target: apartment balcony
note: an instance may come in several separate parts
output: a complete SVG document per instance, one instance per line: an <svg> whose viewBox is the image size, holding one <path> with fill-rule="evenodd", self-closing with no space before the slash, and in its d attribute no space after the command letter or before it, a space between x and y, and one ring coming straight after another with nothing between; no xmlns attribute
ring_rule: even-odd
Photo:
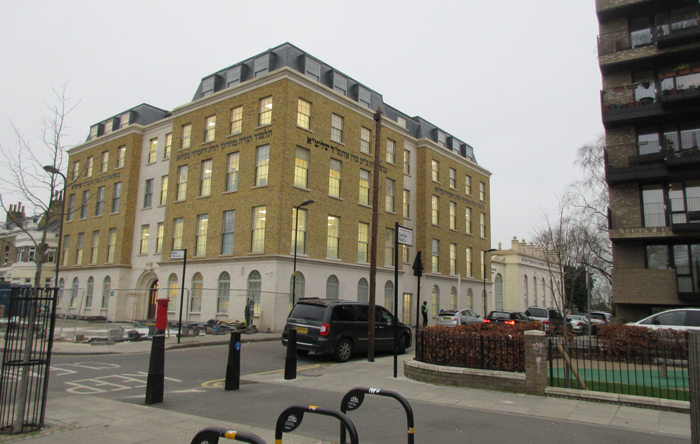
<svg viewBox="0 0 700 444"><path fill-rule="evenodd" d="M630 84L601 90L601 103L603 124L608 128L633 124L645 126L657 123L660 117L669 117L676 114L685 118L691 118L687 113L700 114L700 67L677 70L660 74L658 79L652 81Z"/></svg>
<svg viewBox="0 0 700 444"><path fill-rule="evenodd" d="M674 10L655 15L655 20L656 30L655 30L657 46L661 48L693 42L700 39L700 5L696 5L688 7Z"/></svg>
<svg viewBox="0 0 700 444"><path fill-rule="evenodd" d="M657 141L647 141L636 144L626 144L606 146L605 153L606 181L611 185L637 182L642 183L652 183L694 180L700 175L700 130L695 130L665 135L663 144Z"/></svg>
<svg viewBox="0 0 700 444"><path fill-rule="evenodd" d="M611 239L638 238L656 238L667 237L673 234L700 233L700 197L672 198L665 203L648 203L637 205L611 205L609 209L609 223L610 235Z"/></svg>
<svg viewBox="0 0 700 444"><path fill-rule="evenodd" d="M688 5L688 0L596 0L596 9L599 20L603 22L636 14L650 15L657 11L664 9L679 8Z"/></svg>

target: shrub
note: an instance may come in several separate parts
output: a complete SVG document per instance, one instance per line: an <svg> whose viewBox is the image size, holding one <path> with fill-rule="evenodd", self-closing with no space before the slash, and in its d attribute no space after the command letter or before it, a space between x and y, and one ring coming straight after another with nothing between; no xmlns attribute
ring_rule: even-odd
<svg viewBox="0 0 700 444"><path fill-rule="evenodd" d="M417 359L426 362L443 365L519 372L523 372L525 368L524 357L524 332L528 330L534 330L539 328L539 323L532 322L523 324L511 325L475 324L466 326L450 327L433 326L422 329L417 341Z"/></svg>

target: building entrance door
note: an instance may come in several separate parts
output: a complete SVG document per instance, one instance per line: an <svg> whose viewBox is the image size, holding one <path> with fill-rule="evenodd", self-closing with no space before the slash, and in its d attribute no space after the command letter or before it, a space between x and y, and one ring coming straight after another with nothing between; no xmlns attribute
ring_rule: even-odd
<svg viewBox="0 0 700 444"><path fill-rule="evenodd" d="M411 293L403 293L403 318L402 322L407 325L411 325L412 319L411 315L413 306L412 295Z"/></svg>
<svg viewBox="0 0 700 444"><path fill-rule="evenodd" d="M156 301L158 297L158 282L156 279L150 287L149 292L149 302L148 315L148 319L155 319L156 315L156 309L157 303Z"/></svg>

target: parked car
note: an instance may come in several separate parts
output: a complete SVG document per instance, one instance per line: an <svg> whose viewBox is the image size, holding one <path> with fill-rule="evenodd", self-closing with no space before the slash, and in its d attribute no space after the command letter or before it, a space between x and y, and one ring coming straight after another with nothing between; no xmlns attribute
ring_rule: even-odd
<svg viewBox="0 0 700 444"><path fill-rule="evenodd" d="M576 334L583 334L588 332L588 321L586 316L580 315L567 315L567 320L570 324L573 332Z"/></svg>
<svg viewBox="0 0 700 444"><path fill-rule="evenodd" d="M483 320L484 323L499 324L503 324L514 325L518 323L524 323L532 320L522 312L500 311L491 311Z"/></svg>
<svg viewBox="0 0 700 444"><path fill-rule="evenodd" d="M563 323L563 317L559 311L552 308L530 307L524 312L531 320L535 320L541 322L545 328L551 325L555 327L560 327Z"/></svg>
<svg viewBox="0 0 700 444"><path fill-rule="evenodd" d="M612 314L605 312L596 311L592 311L590 314L591 322L597 325L604 325L610 323L612 320Z"/></svg>
<svg viewBox="0 0 700 444"><path fill-rule="evenodd" d="M332 354L337 362L345 362L356 352L366 351L369 343L368 338L369 306L367 302L332 300L310 298L300 300L293 308L287 319L282 338L282 343L286 348L288 340L288 329L296 328L297 353L303 356L312 351L317 353ZM375 351L393 351L395 318L384 307L375 306ZM402 354L411 346L412 332L409 326L399 322L398 353Z"/></svg>
<svg viewBox="0 0 700 444"><path fill-rule="evenodd" d="M648 317L636 322L626 324L631 325L655 329L670 329L683 331L688 330L700 330L700 309L688 308L684 309L674 309L665 311Z"/></svg>
<svg viewBox="0 0 700 444"><path fill-rule="evenodd" d="M462 310L448 310L440 313L437 319L437 325L440 326L455 327L461 325L467 325L484 322L480 315L469 309L464 309Z"/></svg>

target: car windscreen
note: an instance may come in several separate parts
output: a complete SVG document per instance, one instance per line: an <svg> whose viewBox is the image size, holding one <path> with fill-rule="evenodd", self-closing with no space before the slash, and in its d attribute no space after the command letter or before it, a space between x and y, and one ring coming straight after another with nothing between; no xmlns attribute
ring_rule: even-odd
<svg viewBox="0 0 700 444"><path fill-rule="evenodd" d="M303 319L310 320L323 321L323 317L327 307L323 306L310 304L298 303L293 309L289 316L291 318Z"/></svg>
<svg viewBox="0 0 700 444"><path fill-rule="evenodd" d="M547 317L547 312L545 309L533 308L529 308L526 312L527 315L532 317L545 318Z"/></svg>
<svg viewBox="0 0 700 444"><path fill-rule="evenodd" d="M489 314L489 318L491 319L504 320L510 320L511 318L511 314L506 312L493 312Z"/></svg>
<svg viewBox="0 0 700 444"><path fill-rule="evenodd" d="M555 310L549 310L549 318L552 319L556 319L560 320L563 319L562 314Z"/></svg>

